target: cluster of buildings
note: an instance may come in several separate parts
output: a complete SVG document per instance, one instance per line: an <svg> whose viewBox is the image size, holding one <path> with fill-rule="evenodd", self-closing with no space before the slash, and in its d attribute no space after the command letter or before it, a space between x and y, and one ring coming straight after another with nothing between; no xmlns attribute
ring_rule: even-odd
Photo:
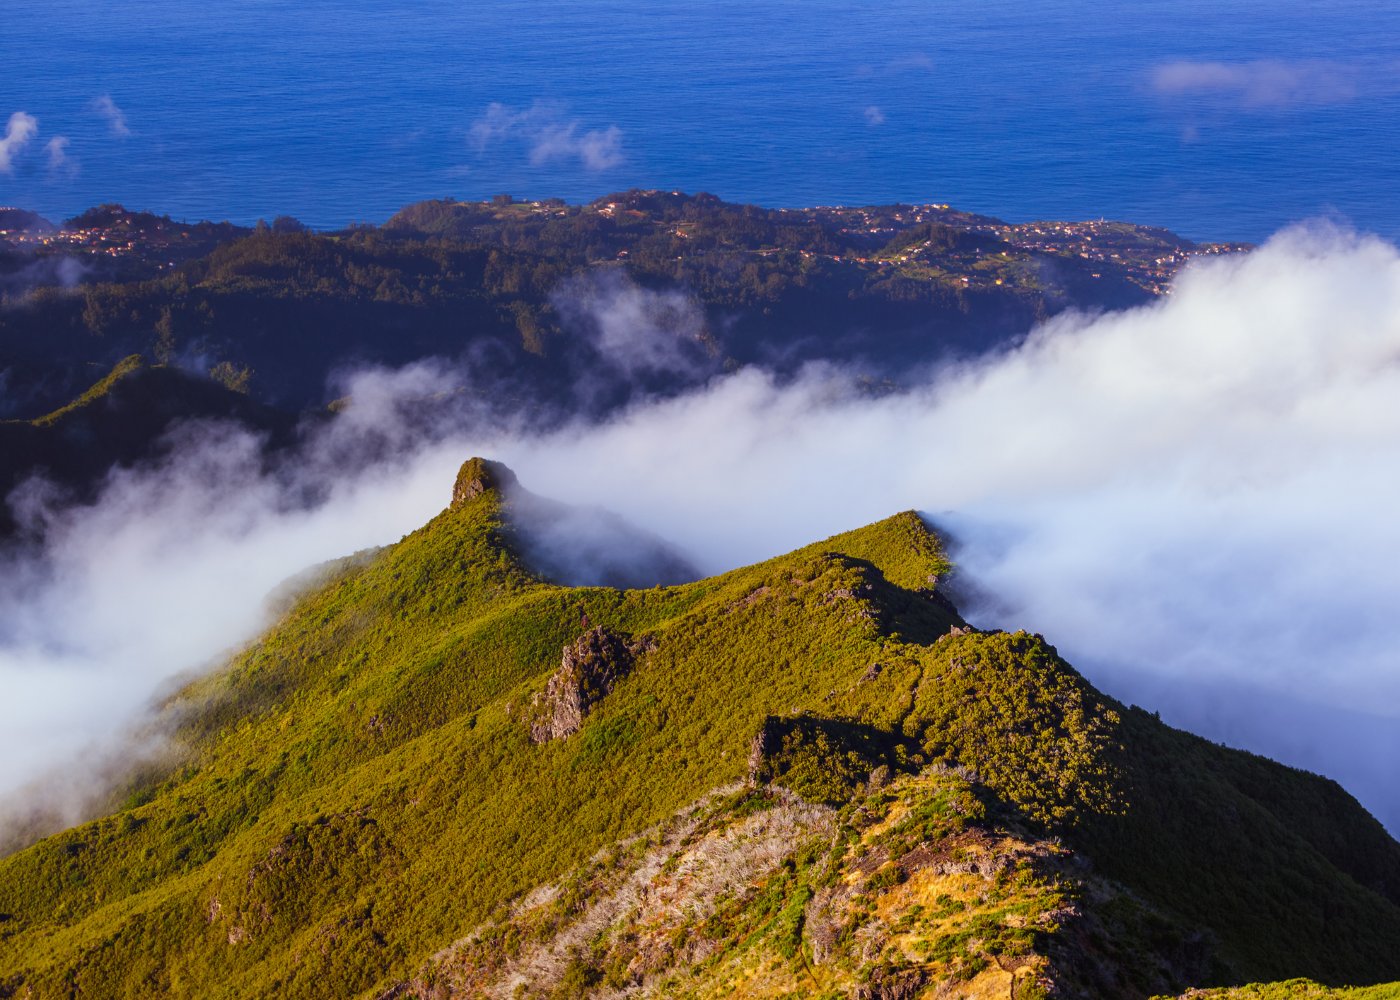
<svg viewBox="0 0 1400 1000"><path fill-rule="evenodd" d="M1023 224L998 224L979 228L1020 249L1079 258L1084 261L1114 267L1139 286L1156 295L1169 294L1173 278L1191 260L1198 257L1243 252L1252 248L1244 243L1194 243L1165 230L1100 219L1080 222L1039 222Z"/></svg>

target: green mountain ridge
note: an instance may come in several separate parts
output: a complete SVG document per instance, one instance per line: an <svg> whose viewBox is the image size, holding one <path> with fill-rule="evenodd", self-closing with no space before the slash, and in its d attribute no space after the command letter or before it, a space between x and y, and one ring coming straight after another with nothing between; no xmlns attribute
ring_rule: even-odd
<svg viewBox="0 0 1400 1000"><path fill-rule="evenodd" d="M38 475L65 489L79 502L91 502L109 470L160 458L165 434L175 425L191 421L227 421L263 435L271 447L285 446L292 440L296 419L215 381L189 374L171 366L149 364L139 354L122 360L73 401L32 420L0 420L0 497L4 497L27 478ZM0 539L13 530L9 508L0 506Z"/></svg>
<svg viewBox="0 0 1400 1000"><path fill-rule="evenodd" d="M16 209L0 222L0 498L33 473L45 473L83 501L94 498L107 471L160 454L162 434L179 417L231 416L283 442L299 417L323 417L338 376L376 366L399 369L427 360L441 375L445 390L412 402L413 420L424 433L483 419L536 430L616 414L636 402L701 389L717 376L754 365L783 379L811 362L837 365L861 392L886 393L940 365L995 354L1056 313L1128 308L1153 300L1191 258L1246 249L1238 244L1197 244L1159 229L1104 221L1013 224L935 204L772 210L706 195L632 189L573 206L553 198L535 202L434 200L407 206L382 225L313 234L288 217L254 229L222 223L186 223L116 205L100 205L53 228ZM25 426L91 397L93 381L141 356L149 372L119 383L116 399L140 384L145 404L104 408L102 421L69 420L63 434ZM604 318L619 305L631 310L638 343L609 344ZM0 541L14 532L13 518L0 506Z"/></svg>
<svg viewBox="0 0 1400 1000"><path fill-rule="evenodd" d="M0 996L396 997L403 996L1149 996L1301 976L1340 987L1400 979L1400 846L1334 782L1190 736L1100 694L1039 635L972 630L937 588L950 567L937 534L910 511L759 564L691 583L626 590L553 585L530 568L527 505L504 467L475 458L462 468L448 509L396 544L326 569L273 629L163 706L187 754L178 768L137 788L121 809L0 859Z"/></svg>
<svg viewBox="0 0 1400 1000"><path fill-rule="evenodd" d="M483 391L509 399L556 399L565 413L616 409L637 391L674 392L728 368L752 364L791 370L808 360L842 361L878 381L942 359L993 352L1063 309L1114 309L1149 301L1192 256L1241 249L1235 245L1199 245L1148 227L1103 222L1010 224L937 205L775 210L675 192L624 191L585 204L431 201L408 206L384 224L314 235L289 222L251 231L223 224L186 224L109 204L66 222L62 233L0 240L0 368L14 401L4 415L18 417L53 408L84 390L92 364L106 369L132 353L158 358L195 357L254 373L248 390L263 403L294 411L320 406L332 371L367 364L399 366L428 357L475 360ZM680 293L695 302L701 328L683 332L699 359L694 370L617 378L588 335L560 306L575 279L618 275L650 291ZM22 279L34 261L81 261L84 278L75 288ZM592 391L576 392L584 374Z"/></svg>

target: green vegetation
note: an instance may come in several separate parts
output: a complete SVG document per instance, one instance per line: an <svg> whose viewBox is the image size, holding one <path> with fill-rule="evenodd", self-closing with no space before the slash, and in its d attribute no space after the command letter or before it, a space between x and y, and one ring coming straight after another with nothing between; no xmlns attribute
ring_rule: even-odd
<svg viewBox="0 0 1400 1000"><path fill-rule="evenodd" d="M109 373L73 401L54 411L32 421L34 427L51 427L65 417L93 404L107 399L113 388L119 381L143 369L145 360L139 354L128 356L116 364Z"/></svg>
<svg viewBox="0 0 1400 1000"><path fill-rule="evenodd" d="M1270 984L1257 984L1231 989L1207 990L1197 990L1190 993L1191 1000L1397 1000L1400 996L1400 983L1369 987L1330 989L1312 981L1298 979L1285 982Z"/></svg>
<svg viewBox="0 0 1400 1000"><path fill-rule="evenodd" d="M164 432L176 421L188 419L218 419L235 421L264 435L274 448L291 441L295 421L292 417L251 400L245 392L248 372L224 385L188 374L169 366L148 364L139 354L126 357L71 402L31 421L0 419L0 497L37 471L69 490L76 500L89 500L108 469L160 457ZM10 511L0 504L0 539L10 531Z"/></svg>
<svg viewBox="0 0 1400 1000"><path fill-rule="evenodd" d="M384 225L316 235L287 220L251 231L208 224L190 226L106 205L67 222L69 233L91 233L92 274L77 290L45 287L25 291L23 308L0 310L0 366L9 372L9 391L36 410L56 407L82 390L93 364L106 368L134 352L164 360L198 355L220 373L257 372L246 387L260 402L294 411L320 406L328 374L349 362L401 365L427 357L491 356L497 362L476 371L477 389L505 400L557 398L563 411L621 406L634 388L628 379L600 364L583 323L565 322L571 277L617 270L645 289L676 290L696 300L703 323L695 346L705 365L645 380L649 391L677 391L728 367L757 363L789 369L815 358L850 362L879 379L952 354L979 354L1026 332L1035 321L1067 307L1110 308L1144 301L1146 294L1120 266L1095 263L1103 279L1089 279L1089 266L1074 253L1056 254L1051 268L1043 251L1018 248L970 227L996 222L933 207L891 206L870 209L777 211L726 203L711 196L629 191L585 205L427 202L407 207ZM84 243L69 240L51 252L83 255ZM595 391L576 393L576 381L586 372ZM909 251L896 266L885 245ZM997 253L992 270L976 265Z"/></svg>
<svg viewBox="0 0 1400 1000"><path fill-rule="evenodd" d="M683 586L624 591L547 585L525 566L499 467L477 461L459 479L459 501L396 545L328 567L274 629L165 706L189 753L179 767L136 790L124 808L0 859L0 996L350 996L479 984L529 956L555 996L654 981L676 996L722 992L834 994L998 982L1033 995L1047 976L1082 995L1138 994L1301 975L1341 984L1400 978L1400 848L1333 783L1189 737L1100 696L1038 636L970 631L934 587L948 567L936 536L910 512L751 567ZM641 639L635 662L569 736L534 744L534 706L569 643L596 627ZM639 924L627 908L651 906L637 879L667 879L695 906L669 906Z"/></svg>
<svg viewBox="0 0 1400 1000"><path fill-rule="evenodd" d="M750 777L785 788L811 803L839 806L853 797L881 767L887 776L891 763L908 763L908 751L892 739L890 734L848 723L807 717L792 719L768 719L763 723L751 754Z"/></svg>
<svg viewBox="0 0 1400 1000"><path fill-rule="evenodd" d="M554 996L582 984L692 997L793 995L845 996L874 981L938 982L1027 985L1050 974L1050 964L1032 948L1058 933L1056 915L1081 889L1063 875L1065 852L1051 844L1014 838L956 810L976 798L966 782L945 770L933 770L854 797L840 810L809 806L775 789L745 788L710 795L636 837L606 849L560 881L500 908L473 934L437 955L404 987L410 995L479 995L499 989L513 971L520 979L518 997ZM912 843L889 835L890 823L913 809L919 811L927 839Z"/></svg>

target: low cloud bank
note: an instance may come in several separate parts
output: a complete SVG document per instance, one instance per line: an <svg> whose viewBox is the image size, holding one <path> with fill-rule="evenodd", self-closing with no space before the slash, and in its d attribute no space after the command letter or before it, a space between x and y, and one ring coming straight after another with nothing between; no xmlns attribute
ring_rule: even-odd
<svg viewBox="0 0 1400 1000"><path fill-rule="evenodd" d="M1337 777L1392 829L1400 831L1400 791L1380 776L1400 743L1400 616L1400 522L1393 514L1400 485L1400 255L1392 244L1325 226L1288 230L1248 257L1211 260L1184 274L1170 299L1119 314L1060 317L1002 356L941 373L914 391L872 398L840 371L814 366L790 381L751 368L684 397L640 403L612 420L527 436L477 412L427 434L406 428L404 400L461 393L461 374L421 365L407 372L359 374L347 416L309 444L302 462L267 473L246 436L193 427L163 468L115 475L98 507L51 511L47 557L7 567L0 595L0 683L7 692L0 721L10 738L0 762L0 790L18 789L92 739L120 734L163 679L210 662L263 626L262 597L279 582L315 562L394 540L444 506L456 464L472 453L507 461L532 492L605 508L674 543L707 573L747 563L910 507L922 511L956 541L965 609L980 626L1039 630L1100 687L1163 712L1167 721ZM404 457L393 461L343 462L359 440L386 433Z"/></svg>
<svg viewBox="0 0 1400 1000"><path fill-rule="evenodd" d="M0 730L6 733L0 764L0 817L38 811L72 820L102 789L99 782L119 768L112 758L131 754L130 731L143 722L157 693L174 677L209 668L269 623L269 597L281 582L318 563L392 540L437 511L451 467L420 452L410 466L380 463L347 481L330 481L323 466L292 477L266 471L257 438L227 425L189 424L179 430L168 460L153 469L113 473L96 507L54 507L44 488L33 483L11 499L27 522L43 521L48 545L42 558L12 557L0 577ZM310 511L301 503L308 491L319 501Z"/></svg>

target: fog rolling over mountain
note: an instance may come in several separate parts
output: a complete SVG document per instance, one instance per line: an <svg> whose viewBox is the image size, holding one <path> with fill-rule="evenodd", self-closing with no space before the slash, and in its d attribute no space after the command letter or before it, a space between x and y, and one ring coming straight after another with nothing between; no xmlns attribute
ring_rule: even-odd
<svg viewBox="0 0 1400 1000"><path fill-rule="evenodd" d="M954 587L974 624L1040 631L1107 692L1162 710L1167 720L1336 777L1393 830L1400 827L1400 800L1386 776L1400 712L1400 673L1395 670L1400 529L1392 514L1400 478L1400 253L1385 241L1319 225L1287 231L1250 256L1194 264L1167 299L1116 314L1060 316L997 357L933 373L909 391L873 396L834 367L815 365L788 379L749 367L677 398L641 400L612 418L526 434L476 408L425 435L406 416L423 397L459 398L464 375L445 366L359 373L342 416L308 436L297 456L269 467L250 438L226 427L187 427L160 468L114 474L95 507L56 506L31 489L23 502L47 512L50 542L41 557L13 555L6 569L1 667L6 791L37 787L70 811L81 799L47 777L59 766L70 784L101 771L87 745L117 742L169 679L211 666L269 622L263 596L307 566L395 540L442 507L443 487L466 454L499 455L538 493L607 509L670 543L703 573L740 566L903 509L919 509L956 539ZM367 437L394 442L397 457L367 464L339 461Z"/></svg>
<svg viewBox="0 0 1400 1000"><path fill-rule="evenodd" d="M1335 783L1194 737L1100 694L1040 635L971 628L938 586L950 570L941 539L911 510L755 565L679 586L627 590L559 587L532 572L520 543L542 506L503 464L475 456L460 466L448 506L396 544L331 565L281 619L216 673L189 683L168 705L188 752L183 765L137 783L116 811L0 859L0 990L17 995L482 997L789 996L802 992L882 999L937 995L1144 998L1206 985L1307 975L1327 982L1377 982L1400 977L1400 846Z"/></svg>
<svg viewBox="0 0 1400 1000"><path fill-rule="evenodd" d="M725 566L893 506L918 506L959 539L958 571L989 603L969 610L981 622L1030 626L1056 638L1099 681L1130 696L1166 689L1168 714L1181 725L1201 724L1219 738L1260 737L1262 727L1241 722L1267 703L1274 740L1250 745L1360 781L1371 791L1367 802L1394 825L1400 817L1385 776L1400 694L1391 648L1396 585L1390 557L1400 542L1387 510L1395 493L1396 419L1392 405L1400 334L1400 275L1393 246L1324 228L1288 231L1251 257L1194 268L1167 301L1119 314L1057 320L1002 358L938 378L910 394L875 401L844 393L839 380L819 374L781 386L753 372L609 424L513 448L512 459L530 478L583 484L584 494L604 503L607 486L590 490L582 469L610 455L610 474L638 484L606 502ZM1355 748L1352 765L1339 772L1332 749ZM1305 704L1340 708L1331 727ZM1204 691L1261 691L1221 703ZM718 531L703 512L727 512Z"/></svg>

